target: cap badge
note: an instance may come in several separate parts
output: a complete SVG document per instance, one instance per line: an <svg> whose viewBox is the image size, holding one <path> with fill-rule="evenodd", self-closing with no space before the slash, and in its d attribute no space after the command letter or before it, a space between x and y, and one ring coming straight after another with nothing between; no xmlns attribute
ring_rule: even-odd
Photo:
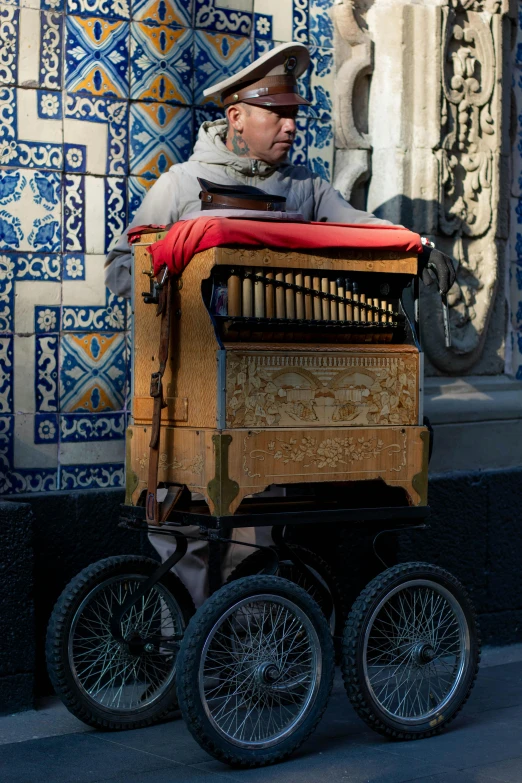
<svg viewBox="0 0 522 783"><path fill-rule="evenodd" d="M286 73L290 73L294 71L296 67L297 63L297 59L296 57L292 55L287 58L285 64L285 71Z"/></svg>

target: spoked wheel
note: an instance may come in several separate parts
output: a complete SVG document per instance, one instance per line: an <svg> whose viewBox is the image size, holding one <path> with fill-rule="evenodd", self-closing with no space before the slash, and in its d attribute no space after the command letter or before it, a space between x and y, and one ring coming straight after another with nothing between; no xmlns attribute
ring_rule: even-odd
<svg viewBox="0 0 522 783"><path fill-rule="evenodd" d="M216 758L233 766L256 767L280 761L299 747L314 730L324 711L332 685L334 671L333 646L327 623L318 606L304 590L281 578L270 576L254 576L239 580L223 587L206 602L191 620L180 649L177 676L179 704L187 726L199 744Z"/></svg>
<svg viewBox="0 0 522 783"><path fill-rule="evenodd" d="M156 561L143 557L123 556L107 558L84 569L65 589L55 607L48 627L46 651L49 676L56 691L70 711L83 721L98 728L117 730L150 725L176 706L175 677L177 655L182 634L195 609L187 590L174 574L168 573L122 616L120 623L122 640L114 637L110 627L110 617L158 568Z"/></svg>
<svg viewBox="0 0 522 783"><path fill-rule="evenodd" d="M348 618L343 641L343 676L349 698L361 718L378 732L396 739L418 739L439 733L457 714L468 698L477 675L480 656L480 640L474 609L465 590L455 577L441 568L426 563L410 563L389 568L371 582L356 601Z"/></svg>
<svg viewBox="0 0 522 783"><path fill-rule="evenodd" d="M342 636L346 612L341 586L335 574L327 562L313 551L298 545L288 545L290 552L295 553L304 564L311 571L313 578L297 566L275 547L279 557L279 566L277 575L294 583L306 590L317 603L325 615L329 624L332 635ZM247 576L261 574L263 570L272 564L273 560L269 553L264 549L258 549L248 556L233 570L228 579L228 583ZM326 595L317 585L316 579L326 591Z"/></svg>

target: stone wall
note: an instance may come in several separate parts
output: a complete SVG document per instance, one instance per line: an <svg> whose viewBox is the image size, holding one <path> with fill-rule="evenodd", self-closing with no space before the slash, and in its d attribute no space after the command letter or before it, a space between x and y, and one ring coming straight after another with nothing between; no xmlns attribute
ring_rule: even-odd
<svg viewBox="0 0 522 783"><path fill-rule="evenodd" d="M440 299L435 292L422 291L423 344L427 355L427 374L494 374L504 372L506 317L505 279L509 225L509 199L511 156L510 125L512 55L517 7L506 0L426 0L414 3L403 0L347 0L337 7L338 42L335 56L344 63L337 70L336 96L348 83L342 72L348 67L352 92L356 98L371 71L367 132L358 132L357 121L337 97L337 147L359 148L353 165L344 149L337 153L336 176L340 178L345 162L360 177L360 162L367 147L365 176L368 180L368 209L431 237L458 262L457 281L449 296L452 349L444 348Z"/></svg>

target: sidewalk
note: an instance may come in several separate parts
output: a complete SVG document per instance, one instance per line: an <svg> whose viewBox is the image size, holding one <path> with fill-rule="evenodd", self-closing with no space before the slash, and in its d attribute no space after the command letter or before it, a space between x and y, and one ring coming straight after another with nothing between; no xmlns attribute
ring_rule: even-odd
<svg viewBox="0 0 522 783"><path fill-rule="evenodd" d="M442 735L427 740L405 743L393 743L372 732L354 713L345 695L340 677L336 681L328 709L315 734L291 759L277 766L248 771L232 770L209 757L194 741L180 719L150 728L119 733L101 733L83 725L54 701L36 711L0 718L0 783L102 783L228 783L235 781L275 783L442 783L522 783L522 645L508 648L486 650L482 668L470 700L460 715Z"/></svg>

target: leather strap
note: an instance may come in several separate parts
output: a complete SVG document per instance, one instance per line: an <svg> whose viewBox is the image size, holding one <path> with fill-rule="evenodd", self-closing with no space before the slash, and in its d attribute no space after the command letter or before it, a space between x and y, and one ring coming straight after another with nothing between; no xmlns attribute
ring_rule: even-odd
<svg viewBox="0 0 522 783"><path fill-rule="evenodd" d="M279 209L285 210L285 200L274 202L269 200L269 196L267 193L267 200L250 199L246 197L228 196L221 194L216 194L205 191L200 191L200 199L202 203L202 209L220 207L225 207L239 209L266 211L273 211Z"/></svg>
<svg viewBox="0 0 522 783"><path fill-rule="evenodd" d="M267 76L246 86L241 89L232 89L229 94L223 97L223 104L226 106L249 99L263 97L270 95L289 93L297 93L298 91L296 80L294 76L290 74L280 74L282 75Z"/></svg>
<svg viewBox="0 0 522 783"><path fill-rule="evenodd" d="M157 316L161 316L160 337L158 354L159 362L159 367L157 372L152 373L151 378L150 395L154 401L153 408L151 437L149 447L149 460L148 483L146 510L146 519L148 524L159 525L164 521L157 498L161 419L161 411L166 405L163 393L163 377L169 356L172 305L171 300L171 280L169 276L160 290Z"/></svg>

